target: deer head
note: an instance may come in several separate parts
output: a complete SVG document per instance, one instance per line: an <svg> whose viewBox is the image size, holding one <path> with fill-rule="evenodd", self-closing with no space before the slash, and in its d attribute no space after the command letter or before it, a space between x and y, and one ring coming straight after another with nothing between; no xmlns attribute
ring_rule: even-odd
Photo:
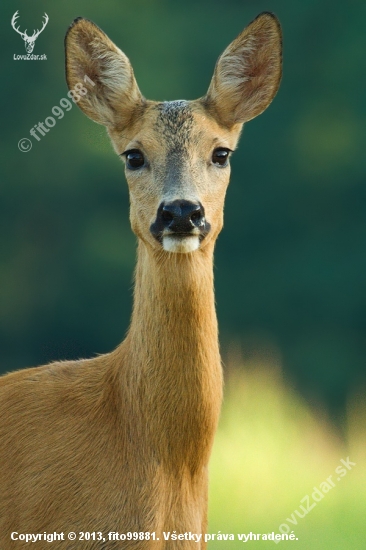
<svg viewBox="0 0 366 550"><path fill-rule="evenodd" d="M230 44L219 58L207 94L196 101L175 101L159 102L146 100L140 92L129 60L95 24L82 18L75 20L66 37L66 72L69 89L85 81L85 74L95 85L85 85L88 91L77 104L93 120L106 126L116 151L125 162L126 178L129 186L131 211L130 216L133 231L150 250L161 252L190 253L213 245L222 226L224 200L230 174L229 156L236 146L243 123L262 113L270 103L278 90L281 74L281 30L277 19L270 13L262 13Z"/></svg>
<svg viewBox="0 0 366 550"><path fill-rule="evenodd" d="M26 33L27 29L23 32L22 32L15 26L19 11L17 10L13 16L11 22L13 28L22 38L25 42L26 53L32 53L34 48L35 42L41 32L43 31L49 20L48 16L45 12L44 16L44 21L41 29L36 31L36 30L33 31L33 35L29 37Z"/></svg>

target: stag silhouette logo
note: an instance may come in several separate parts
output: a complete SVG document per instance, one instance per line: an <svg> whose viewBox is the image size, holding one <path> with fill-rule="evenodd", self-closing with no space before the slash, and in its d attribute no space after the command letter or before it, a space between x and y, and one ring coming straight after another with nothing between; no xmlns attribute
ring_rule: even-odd
<svg viewBox="0 0 366 550"><path fill-rule="evenodd" d="M30 54L32 53L34 48L35 42L39 35L44 29L49 21L49 17L45 12L44 17L42 28L39 30L34 30L32 36L27 36L27 28L24 32L20 32L19 27L16 27L17 19L19 16L19 10L17 10L13 16L11 22L13 29L21 36L25 43L25 48L27 53Z"/></svg>

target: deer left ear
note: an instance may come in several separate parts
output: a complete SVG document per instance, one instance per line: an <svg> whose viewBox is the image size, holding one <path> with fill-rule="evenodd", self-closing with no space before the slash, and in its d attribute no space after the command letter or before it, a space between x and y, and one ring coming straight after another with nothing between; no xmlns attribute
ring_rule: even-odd
<svg viewBox="0 0 366 550"><path fill-rule="evenodd" d="M205 106L214 117L225 126L230 127L238 123L244 123L259 115L268 107L278 90L282 72L282 38L280 25L278 20L272 13L264 12L257 17L226 49L218 59L210 86L207 94L203 99Z"/></svg>
<svg viewBox="0 0 366 550"><path fill-rule="evenodd" d="M65 38L66 68L66 78L70 91L74 90L78 97L77 104L86 115L96 122L104 125L109 128L116 127L124 127L132 117L134 112L143 105L144 101L135 79L132 67L127 57L105 34L99 27L89 20L77 18L70 27ZM82 93L78 91L83 88Z"/></svg>

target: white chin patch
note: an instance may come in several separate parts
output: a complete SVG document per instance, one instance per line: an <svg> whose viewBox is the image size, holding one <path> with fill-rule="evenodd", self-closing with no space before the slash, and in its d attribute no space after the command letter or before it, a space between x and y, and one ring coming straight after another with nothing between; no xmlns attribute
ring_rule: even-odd
<svg viewBox="0 0 366 550"><path fill-rule="evenodd" d="M169 235L163 237L163 247L165 251L175 253L189 253L194 251L198 249L200 244L199 237L195 235L183 237L177 237Z"/></svg>

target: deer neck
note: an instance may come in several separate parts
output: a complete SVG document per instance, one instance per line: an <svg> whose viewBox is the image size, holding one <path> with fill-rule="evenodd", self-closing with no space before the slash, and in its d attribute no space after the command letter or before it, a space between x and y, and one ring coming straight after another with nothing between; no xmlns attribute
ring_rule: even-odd
<svg viewBox="0 0 366 550"><path fill-rule="evenodd" d="M135 279L134 305L130 329L125 344L125 382L130 389L130 398L141 407L139 418L148 425L150 442L157 435L156 444L170 463L189 462L192 470L207 463L220 410L222 387L222 377L218 341L217 322L214 303L213 274L213 248L207 247L192 254L157 254L140 241L138 249L138 257Z"/></svg>

